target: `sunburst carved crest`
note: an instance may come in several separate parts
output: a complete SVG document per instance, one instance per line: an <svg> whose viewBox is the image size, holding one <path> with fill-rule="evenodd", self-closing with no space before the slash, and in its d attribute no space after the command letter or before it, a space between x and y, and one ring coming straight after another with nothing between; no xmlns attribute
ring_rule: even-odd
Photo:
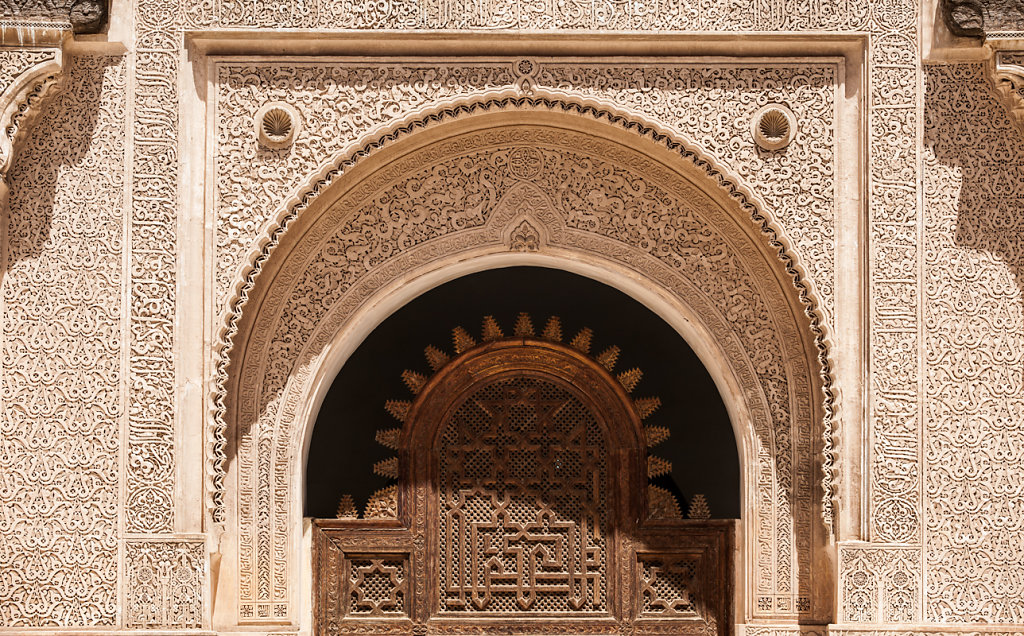
<svg viewBox="0 0 1024 636"><path fill-rule="evenodd" d="M405 369L401 374L402 381L414 396L419 394L433 375L439 372L455 358L478 346L507 338L505 331L493 316L487 315L483 319L478 340L465 328L457 325L452 331L453 355L434 345L428 346L423 350L429 373ZM612 345L591 356L594 332L585 326L569 339L568 346L590 357L612 375L628 394L633 394L644 374L640 368L631 368L615 374L615 368L621 353L619 346ZM523 312L518 315L510 331L512 338L536 338L559 343L563 342L562 320L557 316L549 317L538 337L531 314ZM680 503L670 491L650 483L648 487L649 515L657 519L683 519ZM393 483L370 496L362 518L397 518L397 484ZM655 413L662 401L656 396L633 398L632 403L639 418L645 420ZM375 440L390 451L398 451L402 428L385 428L377 431ZM392 455L374 464L373 472L394 481L398 479L399 469L397 455ZM668 460L649 453L647 462L649 479L655 479L671 472L673 464ZM648 450L663 443L672 435L666 426L648 425L644 427ZM384 410L404 425L412 404L411 400L387 400ZM343 495L338 511L350 519L353 515L350 495Z"/></svg>

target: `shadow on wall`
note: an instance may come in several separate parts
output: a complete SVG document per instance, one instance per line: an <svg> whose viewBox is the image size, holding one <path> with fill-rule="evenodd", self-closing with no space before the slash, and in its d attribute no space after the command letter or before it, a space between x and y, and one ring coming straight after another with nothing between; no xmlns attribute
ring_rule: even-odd
<svg viewBox="0 0 1024 636"><path fill-rule="evenodd" d="M1019 575L1024 535L1019 508L1024 489L1019 476L1024 468L1024 402L1022 290L1024 254L1024 138L988 82L982 64L926 66L924 175L925 193L924 292L926 409L924 426L925 552L928 586L923 617L927 622L970 619L1014 624L1024 620L1024 582Z"/></svg>
<svg viewBox="0 0 1024 636"><path fill-rule="evenodd" d="M54 97L30 131L10 173L11 188L3 278L0 284L4 300L2 359L0 363L0 481L0 524L3 528L0 555L0 616L10 617L12 627L83 627L116 626L119 614L118 560L119 476L123 393L125 389L122 283L125 277L124 242L125 65L122 57L83 57L70 60L62 92Z"/></svg>
<svg viewBox="0 0 1024 636"><path fill-rule="evenodd" d="M95 138L104 91L104 83L83 81L84 74L72 59L58 94L50 99L21 146L9 173L10 201L6 220L7 240L4 273L9 272L23 259L38 258L54 247L60 237L51 238L55 206L61 203L68 214L68 238L81 238L83 243L98 238L99 228L90 229L90 225L105 222L101 210L96 209L99 200L123 199L123 192L111 193L97 192L104 184L88 179L60 179L70 168L85 174L99 175L110 166L88 165L106 153L94 153L90 142ZM70 269L90 265L87 245L74 250L75 246L63 244L66 251L52 256ZM105 58L110 66L117 64L120 58ZM59 281L37 281L43 285Z"/></svg>

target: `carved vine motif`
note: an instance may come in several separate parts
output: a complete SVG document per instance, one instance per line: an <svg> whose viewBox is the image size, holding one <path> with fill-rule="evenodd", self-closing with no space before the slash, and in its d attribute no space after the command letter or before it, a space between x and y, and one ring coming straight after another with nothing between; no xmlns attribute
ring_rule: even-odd
<svg viewBox="0 0 1024 636"><path fill-rule="evenodd" d="M540 248L541 237L539 233L529 222L524 220L521 224L514 229L511 236L510 249L514 251L529 252L537 252Z"/></svg>
<svg viewBox="0 0 1024 636"><path fill-rule="evenodd" d="M917 622L921 620L919 579L916 574L920 569L920 551L915 548L889 548L844 546L840 552L842 579L840 583L841 606L844 614L839 619L847 623L894 623Z"/></svg>
<svg viewBox="0 0 1024 636"><path fill-rule="evenodd" d="M784 66L720 65L712 69L688 63L641 64L561 63L551 60L530 63L534 90L549 89L605 99L638 112L690 139L736 171L767 203L808 269L827 322L833 310L834 258L835 65L826 64L795 64ZM339 155L353 139L396 120L409 111L515 85L517 71L510 60L472 64L242 64L218 64L218 214L217 315L223 317L244 260L276 212L327 157ZM263 103L289 100L307 105L305 131L297 138L294 151L266 152L248 132L249 122ZM760 106L780 101L790 103L805 130L785 153L763 154L750 141L750 120ZM258 170L231 169L256 162ZM706 122L721 120L728 123L710 128Z"/></svg>
<svg viewBox="0 0 1024 636"><path fill-rule="evenodd" d="M128 540L125 545L127 570L126 575L125 625L129 628L197 629L203 627L203 605L205 570L205 543L201 540L185 541L173 540L136 541Z"/></svg>
<svg viewBox="0 0 1024 636"><path fill-rule="evenodd" d="M755 505L767 512L778 500L773 488L788 494L777 525L761 524L756 550L764 555L757 586L772 593L770 611L811 611L807 577L795 580L795 571L810 572L810 552L797 546L791 533L811 535L813 519L812 487L809 374L793 367L783 372L781 361L800 357L797 333L783 337L759 327L771 311L759 293L768 293L744 271L744 260L727 247L717 228L732 227L714 207L694 203L701 195L687 186L677 193L656 183L670 183L672 178L647 160L621 147L565 133L548 134L541 128L509 129L446 143L393 163L355 191L356 200L334 208L316 221L330 231L315 230L322 243L301 257L306 264L293 273L273 312L259 316L252 337L263 349L268 364L258 375L250 363L240 370L239 418L260 434L239 437L238 462L242 506L250 507L288 494L271 482L268 450L286 439L273 432L282 424L292 423L298 398L286 395L301 388L307 377L291 368L310 369L312 362L300 362L322 347L357 304L392 275L435 257L501 240L504 225L528 208L534 223L544 223L552 240L595 254L617 254L673 287L690 303L712 297L697 315L716 316L720 308L732 314L729 327L711 327L723 342L739 338L737 351L757 352L750 359L754 395L788 396L787 382L796 382L799 401L771 400L755 415L759 435L774 437L776 455L770 474L778 474L779 484L758 492ZM282 555L284 537L242 518L240 553L243 598L259 598L256 594L278 594L278 582L270 564ZM510 153L523 143L539 149L547 170L533 183L506 177ZM381 218L378 205L388 204L393 224L384 234L362 232L366 220ZM660 211L666 205L675 211L668 227ZM651 252L633 252L624 239L646 247ZM621 206L637 213L621 215L611 212ZM437 213L430 207L439 203L452 212ZM304 352L295 348L296 343L311 343ZM787 301L777 297L770 306L783 306ZM450 200L453 191L469 200ZM577 175L567 183L559 174ZM766 270L756 277L767 281ZM427 226L418 219L433 219Z"/></svg>
<svg viewBox="0 0 1024 636"><path fill-rule="evenodd" d="M34 127L11 171L8 266L3 276L3 360L0 364L0 467L3 538L0 542L0 622L9 627L114 626L117 618L119 433L123 416L121 356L123 352L121 286L123 279L123 180L125 156L126 66L121 57L82 57L69 65L69 89L42 112L43 125Z"/></svg>

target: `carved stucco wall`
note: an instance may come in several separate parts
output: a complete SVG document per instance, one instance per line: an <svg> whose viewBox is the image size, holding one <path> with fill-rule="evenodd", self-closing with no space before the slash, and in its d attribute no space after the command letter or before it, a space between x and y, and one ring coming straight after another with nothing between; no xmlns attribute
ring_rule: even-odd
<svg viewBox="0 0 1024 636"><path fill-rule="evenodd" d="M488 91L511 91L527 82L537 89L602 99L616 109L629 109L683 136L737 173L766 202L794 243L802 263L806 263L823 311L830 317L833 302L835 233L834 223L836 86L840 69L834 64L718 64L713 67L664 61L654 64L591 63L509 59L467 64L420 60L388 64L312 63L222 63L217 66L216 196L217 218L217 315L222 318L232 291L260 237L299 185L355 140L419 110L428 111L450 104L454 98L476 96ZM785 153L765 153L749 140L752 115L763 105L782 102L789 103L801 125L800 133ZM293 147L283 151L260 148L250 130L258 107L273 100L297 105L303 124Z"/></svg>
<svg viewBox="0 0 1024 636"><path fill-rule="evenodd" d="M949 66L926 66L924 161L925 205L924 236L925 309L927 365L924 444L925 533L926 593L925 620L941 622L975 620L1003 623L1024 623L1024 580L1020 577L1024 539L1024 484L1021 467L1024 460L1024 299L1021 286L1024 263L1024 141L988 83L982 64L962 64Z"/></svg>
<svg viewBox="0 0 1024 636"><path fill-rule="evenodd" d="M878 621L883 614L894 620L911 621L920 616L923 591L921 561L921 427L923 360L918 351L921 344L921 289L919 236L917 127L921 96L916 4L878 1L871 6L867 16L850 22L870 35L867 108L869 245L869 321L873 326L870 339L870 426L868 535L880 544L869 549L900 565L900 575L893 580L899 587L893 597L911 598L910 611L891 609L884 613L880 609L868 615L848 619ZM390 13L367 22L357 18L355 26L406 26L420 24L415 20L390 22ZM756 27L771 28L770 11L734 12L739 19L753 14ZM557 22L532 21L520 13L517 25L558 26ZM707 12L710 24L696 18L687 28L714 27L714 10ZM441 10L438 24L465 26ZM830 12L818 6L803 14L814 18ZM829 282L820 293L828 311ZM818 284L830 278L814 271L811 278ZM603 29L607 23L590 21L585 26ZM842 546L853 557L860 546ZM629 90L620 90L615 97L630 99ZM858 9L844 6L841 10L855 16ZM290 16L311 16L306 8ZM843 564L857 562L856 558L841 558ZM777 15L796 15L777 8ZM857 570L841 571L844 577Z"/></svg>
<svg viewBox="0 0 1024 636"><path fill-rule="evenodd" d="M69 89L46 109L11 171L8 266L3 276L3 347L0 371L0 557L0 624L11 626L115 626L118 612L120 431L124 412L122 302L124 239L123 177L125 157L126 65L123 57L97 57L75 60L68 71Z"/></svg>
<svg viewBox="0 0 1024 636"><path fill-rule="evenodd" d="M520 2L516 0L400 0L388 3L373 3L356 0L300 0L284 3L261 0L254 2L235 0L206 0L196 3L187 14L189 26L210 26L367 29L516 29L752 31L785 31L808 30L853 31L862 29L868 21L868 4L841 0L815 0L755 2L748 0L708 0L692 3L657 0L640 3L625 0ZM883 13L913 11L909 1L892 0L878 5Z"/></svg>
<svg viewBox="0 0 1024 636"><path fill-rule="evenodd" d="M503 27L745 29L802 29L855 30L870 34L867 112L870 312L871 427L869 545L844 545L840 551L840 621L963 620L982 616L994 621L1023 620L1014 572L1018 530L1008 522L1017 490L1010 471L1020 465L1016 433L1006 422L1020 420L1018 339L1021 330L1015 225L981 213L1014 205L1020 180L1018 136L985 85L980 66L928 67L923 79L918 64L917 5L899 1L800 3L710 2L691 6L610 2L603 6L548 3L536 12L522 10L519 2L491 14L475 3L391 3L384 5L337 2L144 2L136 4L136 55L127 67L83 60L69 79L120 73L133 81L130 133L134 159L130 178L132 230L117 249L130 245L138 266L101 274L133 287L112 305L131 324L130 335L104 343L130 352L128 368L116 367L134 396L115 410L130 428L122 444L130 460L126 469L126 528L165 532L173 527L173 449L169 441L174 419L172 334L176 297L175 226L179 212L177 99L181 28L199 26ZM38 605L48 592L39 579L5 579L0 591L10 621L52 625L111 624L112 582L107 576L80 599L63 592L47 610ZM29 260L14 260L4 277L5 310L4 393L51 376L16 380L9 334L21 333L39 320L17 308L33 297L11 289L28 278L30 264L47 262L62 273L79 271L59 264L71 252L53 243ZM31 501L44 501L44 486L14 470L0 493L13 503L3 523L32 525ZM5 461L24 466L47 454L22 427L4 437ZM60 174L61 183L89 184L97 174L112 180L108 160ZM75 571L75 554L107 555L74 543L74 549L45 552L54 571ZM713 130L731 130L729 121L719 128L688 133L711 152L725 157L735 149L714 139ZM87 117L90 88L68 86L81 108L62 101L69 122ZM926 106L925 173L918 175L918 107ZM48 335L47 346L71 351L84 336L77 332ZM788 204L768 175L763 195L784 219ZM8 578L15 560L31 552L14 542L0 568ZM109 413L67 436L83 440L104 425ZM830 295L827 275L811 272L826 309ZM81 518L89 525L110 523L102 505ZM51 493L52 510L71 509L72 494ZM52 533L52 541L75 542L73 523ZM628 91L603 88L600 95L621 101L635 99ZM19 160L18 183L43 167ZM270 175L274 196L284 198L289 184ZM739 173L751 162L734 155L729 159ZM918 208L918 176L923 178L925 209ZM819 219L823 197L809 199ZM789 228L798 250L804 249L797 229ZM964 308L968 302L985 307L976 314ZM757 185L757 168L743 175ZM679 121L656 114L670 128ZM972 346L989 337L993 348ZM53 156L41 157L35 164L57 161ZM508 75L488 80L503 86ZM993 394L978 397L982 384ZM830 262L811 254L811 263ZM412 90L401 83L388 90ZM946 397L966 393L963 402ZM73 378L92 377L82 369Z"/></svg>
<svg viewBox="0 0 1024 636"><path fill-rule="evenodd" d="M899 544L847 547L842 550L841 617L842 622L1020 623L1024 618L1024 583L1020 578L1024 486L1021 482L1024 400L1022 344L1024 300L1021 291L1024 141L989 81L982 63L924 65L923 213L915 248L921 256L909 262L919 269L923 318L921 351L906 348L898 354L906 362L923 355L923 370L906 376L921 387L918 417L907 416L900 436L908 450L920 443L924 459L919 470L909 473L883 465L873 478L873 486L922 489L923 524L906 530L922 536L924 552ZM923 583L914 582L920 568Z"/></svg>
<svg viewBox="0 0 1024 636"><path fill-rule="evenodd" d="M422 26L471 27L475 25L535 27L606 28L624 25L635 28L672 27L703 29L849 28L870 33L869 56L871 61L868 130L870 139L869 208L872 220L871 243L879 248L871 262L871 321L879 327L872 341L872 432L871 475L884 476L890 470L904 479L882 479L871 491L870 535L882 541L898 541L900 551L920 552L920 438L906 434L907 421L917 422L920 405L917 383L921 358L915 354L919 343L917 253L913 246L917 236L917 154L915 138L919 102L917 56L917 6L903 2L876 2L872 6L823 3L812 3L796 12L779 4L732 6L725 10L711 6L697 6L684 17L665 6L645 17L632 14L636 5L613 4L593 10L569 7L570 18L552 6L543 9L554 17L517 11L514 23L503 17L507 12L486 13L476 6L391 4L384 7L306 4L264 6L208 3L185 13L188 26L230 25L251 26L267 23L297 26L413 27ZM921 572L912 569L906 587L915 596L921 590ZM829 306L829 278L818 273L815 282L826 281L821 292L826 312Z"/></svg>
<svg viewBox="0 0 1024 636"><path fill-rule="evenodd" d="M127 128L129 63L125 56L72 58L63 81L66 90L38 114L38 121L21 145L8 177L11 186L2 277L2 357L0 367L0 625L7 627L201 627L204 623L205 545L201 537L181 536L172 541L132 535L138 526L125 523L127 507L121 487L131 489L134 474L173 474L174 464L169 456L124 457L125 441L137 442L139 437L125 431L126 422L136 422L132 430L148 430L127 389L125 286L132 272L146 269L128 263L125 195L130 141ZM131 254L136 264L150 257L140 249ZM32 55L28 62L37 62L46 55ZM160 351L158 357L171 357L172 351ZM163 344L149 339L151 349ZM122 569L121 554L130 566Z"/></svg>

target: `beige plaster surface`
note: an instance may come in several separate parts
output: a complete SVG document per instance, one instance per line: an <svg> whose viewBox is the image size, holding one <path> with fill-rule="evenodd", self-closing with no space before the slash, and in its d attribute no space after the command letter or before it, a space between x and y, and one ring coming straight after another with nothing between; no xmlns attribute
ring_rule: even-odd
<svg viewBox="0 0 1024 636"><path fill-rule="evenodd" d="M106 34L76 37L49 28L0 28L0 170L3 188L0 323L0 475L0 633L312 633L309 523L298 513L308 433L326 386L356 345L391 312L424 290L471 271L511 264L553 265L610 283L652 308L691 342L722 391L743 450L745 502L735 572L737 632L754 636L792 634L1023 633L1024 619L1021 555L1024 446L1024 306L1019 283L1024 143L1020 136L1024 49L1011 39L982 44L948 35L933 2L841 2L660 4L655 17L615 3L621 22L566 23L564 14L516 15L516 28L485 29L512 14L504 3L488 14L465 2L445 25L426 3L406 3L409 13L372 15L351 3L115 0ZM729 216L734 240L750 242L747 273L771 306L779 339L797 343L785 355L787 402L794 410L792 425L807 452L797 456L808 534L793 530L815 580L804 592L763 585L754 567L757 515L774 507L756 505L757 412L739 362L702 312L681 300L661 271L598 240L585 249L552 239L566 229L530 216L547 243L538 253L512 253L500 228L455 256L421 257L381 275L344 322L320 324L324 348L293 366L284 379L293 410L280 442L287 451L283 550L272 558L286 571L283 597L267 600L244 595L237 510L246 476L237 464L218 468L218 436L235 424L242 353L270 366L250 339L270 313L241 294L249 275L283 301L298 283L279 275L304 243L291 231L273 234L317 181L358 149L419 118L498 97L544 99L594 107L583 131L602 131L612 116L642 124L710 163L749 205L645 136L605 132L688 177L691 188ZM279 166L257 153L250 118L266 101L297 97L306 126ZM747 120L758 104L783 101L798 114L798 134L787 156L758 153ZM350 184L384 173L386 162L372 158L341 175L301 219L322 215ZM317 72L372 72L380 80L351 102L323 91ZM162 573L156 596L169 599L175 571L182 612L153 611L138 599L146 566ZM394 75L402 67L448 74L447 92L420 89ZM449 128L431 124L402 138L412 156L472 120ZM804 301L749 211L764 215L803 286ZM239 89L230 82L244 69L258 77L290 77L290 84ZM692 86L663 90L632 85L639 78L690 78ZM240 616L241 605L266 602L284 613L268 620ZM536 122L542 106L505 106L501 118ZM377 112L373 101L394 94L395 114ZM509 71L523 58L539 66L536 74ZM832 78L807 91L801 73ZM807 613L793 608L803 592L814 599ZM780 532L768 542L776 552L790 535ZM244 337L230 340L233 319ZM823 480L834 494L821 503ZM725 71L724 85L706 78Z"/></svg>

